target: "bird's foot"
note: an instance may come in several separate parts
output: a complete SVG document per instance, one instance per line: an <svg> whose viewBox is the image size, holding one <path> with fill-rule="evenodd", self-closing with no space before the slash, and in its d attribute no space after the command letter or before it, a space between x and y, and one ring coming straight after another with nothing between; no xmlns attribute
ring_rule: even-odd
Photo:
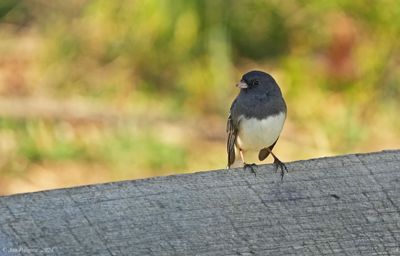
<svg viewBox="0 0 400 256"><path fill-rule="evenodd" d="M255 166L256 168L257 166L255 163L249 164L244 163L244 169L247 170L245 169L250 168L250 171L256 176Z"/></svg>
<svg viewBox="0 0 400 256"><path fill-rule="evenodd" d="M281 180L283 180L284 175L285 171L288 172L288 170L285 164L277 158L275 156L274 160L275 172L277 172L279 168L281 171Z"/></svg>

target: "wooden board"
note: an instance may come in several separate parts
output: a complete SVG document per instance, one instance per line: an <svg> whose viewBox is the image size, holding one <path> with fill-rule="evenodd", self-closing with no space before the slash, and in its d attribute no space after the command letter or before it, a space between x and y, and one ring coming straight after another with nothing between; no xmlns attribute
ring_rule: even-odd
<svg viewBox="0 0 400 256"><path fill-rule="evenodd" d="M274 174L272 165L258 166L257 176L243 169L225 170L96 185L0 197L0 255L400 255L400 150L374 153L350 155L294 162L287 165L289 172L281 183L278 172Z"/></svg>

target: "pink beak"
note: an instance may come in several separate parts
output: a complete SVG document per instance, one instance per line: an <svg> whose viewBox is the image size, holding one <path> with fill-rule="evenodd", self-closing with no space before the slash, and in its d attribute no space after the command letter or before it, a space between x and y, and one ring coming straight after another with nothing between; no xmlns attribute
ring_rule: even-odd
<svg viewBox="0 0 400 256"><path fill-rule="evenodd" d="M243 82L245 81L240 81L240 82L236 84L236 87L243 89L249 88L248 87L247 83Z"/></svg>

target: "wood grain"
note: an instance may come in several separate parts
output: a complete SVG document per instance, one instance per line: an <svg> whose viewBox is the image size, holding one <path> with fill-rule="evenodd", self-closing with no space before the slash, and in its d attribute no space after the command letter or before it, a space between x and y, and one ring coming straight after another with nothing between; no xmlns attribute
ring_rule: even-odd
<svg viewBox="0 0 400 256"><path fill-rule="evenodd" d="M289 172L281 183L279 173L274 173L271 165L258 166L257 176L242 169L224 170L112 183L0 197L0 255L400 255L400 150L350 155L299 161L287 164Z"/></svg>

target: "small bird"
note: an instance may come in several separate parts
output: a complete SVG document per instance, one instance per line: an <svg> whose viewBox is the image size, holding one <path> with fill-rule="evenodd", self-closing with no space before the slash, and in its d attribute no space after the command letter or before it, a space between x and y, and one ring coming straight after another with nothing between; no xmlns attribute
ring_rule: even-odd
<svg viewBox="0 0 400 256"><path fill-rule="evenodd" d="M254 168L257 164L247 164L244 159L246 153L253 151L257 151L259 160L261 161L267 158L270 153L274 159L275 172L281 168L281 177L283 180L284 172L288 170L284 163L278 159L272 151L279 137L285 121L287 113L287 108L280 89L278 85L271 75L261 71L251 71L243 75L240 81L236 86L241 89L231 106L227 122L227 128L228 138L227 142L228 164L229 169L239 154L245 168L250 167L251 171L255 174Z"/></svg>

